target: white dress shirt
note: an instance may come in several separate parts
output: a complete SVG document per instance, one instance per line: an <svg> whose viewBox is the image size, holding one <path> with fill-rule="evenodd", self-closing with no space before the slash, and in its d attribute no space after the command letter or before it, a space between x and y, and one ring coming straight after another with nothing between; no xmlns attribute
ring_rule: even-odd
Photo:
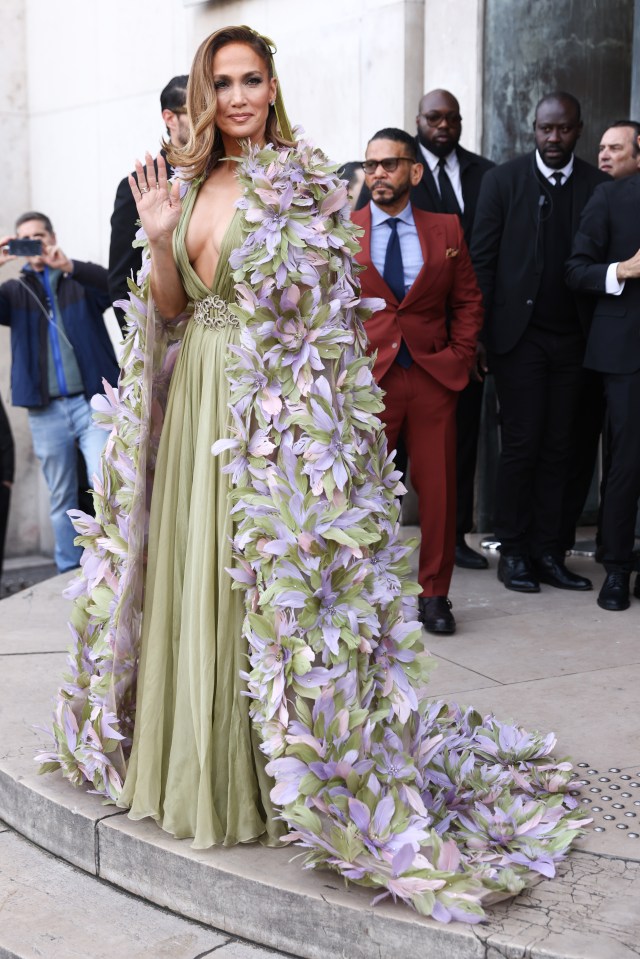
<svg viewBox="0 0 640 959"><path fill-rule="evenodd" d="M445 157L445 168L461 211L464 212L464 200L462 192L459 161L455 149ZM440 192L438 178L438 174L439 170L438 165L440 158L427 149L420 143L420 150L423 158L430 170L435 180L436 189Z"/></svg>
<svg viewBox="0 0 640 959"><path fill-rule="evenodd" d="M535 155L537 167L539 171L550 183L553 189L558 185L563 186L572 173L574 164L574 156L572 154L568 163L563 167L559 169L554 169L547 166L542 159L537 149ZM559 184L556 183L555 175L561 172L562 178Z"/></svg>
<svg viewBox="0 0 640 959"><path fill-rule="evenodd" d="M542 174L546 178L551 182L554 188L556 183L552 176L557 172L561 172L564 175L560 185L564 184L573 171L574 158L572 153L569 163L559 171L551 169L545 163L536 149L536 161L538 169ZM624 281L619 281L616 274L618 262L610 264L607 269L605 285L605 293L612 295L620 295L624 288Z"/></svg>

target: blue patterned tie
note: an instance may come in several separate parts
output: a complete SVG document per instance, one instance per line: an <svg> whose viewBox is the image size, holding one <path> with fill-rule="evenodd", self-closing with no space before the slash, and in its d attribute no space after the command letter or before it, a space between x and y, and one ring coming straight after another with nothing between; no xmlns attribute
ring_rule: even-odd
<svg viewBox="0 0 640 959"><path fill-rule="evenodd" d="M387 246L383 274L383 278L396 297L399 304L404 299L405 291L404 270L400 242L397 229L399 219L392 217L385 220L391 231ZM396 359L397 363L404 368L408 368L413 362L411 355L403 338Z"/></svg>
<svg viewBox="0 0 640 959"><path fill-rule="evenodd" d="M399 219L392 217L385 221L391 231L387 246L384 265L383 278L396 297L399 303L404 299L405 292L404 271L400 243L397 228Z"/></svg>

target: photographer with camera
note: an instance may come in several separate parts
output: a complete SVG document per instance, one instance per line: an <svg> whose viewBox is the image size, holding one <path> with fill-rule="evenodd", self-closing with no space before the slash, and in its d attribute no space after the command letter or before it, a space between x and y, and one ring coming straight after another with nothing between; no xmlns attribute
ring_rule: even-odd
<svg viewBox="0 0 640 959"><path fill-rule="evenodd" d="M59 246L50 219L42 213L31 211L21 215L16 222L16 235L0 237L0 267L17 256L26 256L27 261L17 278L0 284L0 324L11 327L11 385L13 405L27 407L34 450L41 464L50 497L50 514L55 540L54 558L60 573L78 566L82 550L74 544L75 533L67 512L78 507L76 460L76 442L82 451L90 480L98 469L100 454L106 442L107 433L93 424L90 402L91 395L103 391L102 379L115 386L118 376L118 364L102 315L110 305L106 270L98 265L69 259Z"/></svg>

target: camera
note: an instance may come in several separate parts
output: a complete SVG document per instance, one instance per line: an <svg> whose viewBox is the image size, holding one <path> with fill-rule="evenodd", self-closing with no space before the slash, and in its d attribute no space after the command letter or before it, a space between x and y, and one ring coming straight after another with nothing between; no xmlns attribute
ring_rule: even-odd
<svg viewBox="0 0 640 959"><path fill-rule="evenodd" d="M5 249L9 255L30 257L42 254L42 240L22 239L17 238L9 240L8 244Z"/></svg>

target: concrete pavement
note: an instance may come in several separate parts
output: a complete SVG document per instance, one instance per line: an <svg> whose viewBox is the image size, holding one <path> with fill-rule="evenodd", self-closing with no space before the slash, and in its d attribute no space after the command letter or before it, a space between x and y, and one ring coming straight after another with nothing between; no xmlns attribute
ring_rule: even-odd
<svg viewBox="0 0 640 959"><path fill-rule="evenodd" d="M0 959L88 959L206 959L287 959L284 954L255 946L174 914L121 891L33 845L0 821Z"/></svg>
<svg viewBox="0 0 640 959"><path fill-rule="evenodd" d="M0 600L7 597L56 575L57 571L56 565L50 557L36 555L28 557L18 557L10 559L5 559L0 584Z"/></svg>
<svg viewBox="0 0 640 959"><path fill-rule="evenodd" d="M607 613L596 607L596 592L577 594L543 586L540 595L510 594L495 578L496 554L490 554L490 571L456 570L451 595L459 628L455 637L424 637L439 664L429 687L430 694L493 711L502 719L515 719L530 728L558 732L557 756L571 755L580 775L580 798L596 822L552 881L544 881L516 899L493 907L488 923L474 929L454 923L446 928L386 902L372 909L368 891L344 887L334 874L303 871L290 850L271 850L253 846L195 851L161 832L152 822L131 822L125 815L85 792L72 789L57 776L37 777L32 758L41 739L30 724L47 721L50 701L64 667L66 605L59 594L68 577L58 577L1 602L0 613L0 815L13 829L96 877L227 935L307 958L390 959L399 955L440 959L517 959L625 959L640 956L640 694L640 600L624 613ZM572 557L568 565L600 585L605 573L587 557ZM4 944L0 898L0 958ZM56 959L74 952L40 952Z"/></svg>

